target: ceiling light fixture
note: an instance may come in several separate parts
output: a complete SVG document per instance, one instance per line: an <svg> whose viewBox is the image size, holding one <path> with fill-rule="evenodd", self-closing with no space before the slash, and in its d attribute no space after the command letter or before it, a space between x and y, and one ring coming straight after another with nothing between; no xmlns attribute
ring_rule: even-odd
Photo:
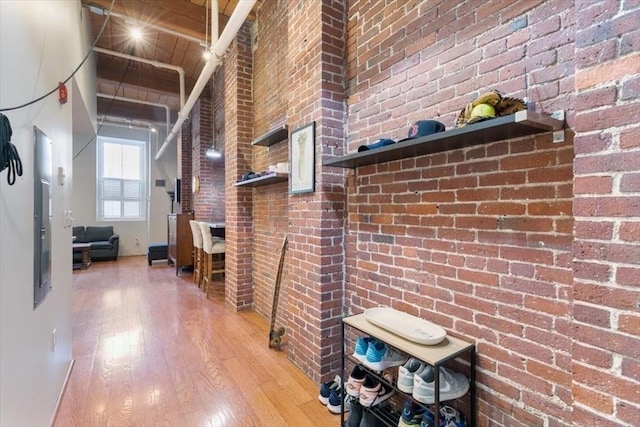
<svg viewBox="0 0 640 427"><path fill-rule="evenodd" d="M216 149L214 145L211 146L211 147L207 149L206 154L207 157L213 159L218 159L222 157L222 156L221 152Z"/></svg>
<svg viewBox="0 0 640 427"><path fill-rule="evenodd" d="M131 36L134 41L141 41L143 38L143 33L141 29L136 27L132 27L130 33Z"/></svg>

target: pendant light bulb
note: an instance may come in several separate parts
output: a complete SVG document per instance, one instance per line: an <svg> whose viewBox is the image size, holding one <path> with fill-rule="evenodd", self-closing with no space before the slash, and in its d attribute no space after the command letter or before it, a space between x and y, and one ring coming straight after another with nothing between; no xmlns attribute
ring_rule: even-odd
<svg viewBox="0 0 640 427"><path fill-rule="evenodd" d="M208 158L215 159L221 158L222 154L213 146L209 148L208 148L206 152L206 155Z"/></svg>

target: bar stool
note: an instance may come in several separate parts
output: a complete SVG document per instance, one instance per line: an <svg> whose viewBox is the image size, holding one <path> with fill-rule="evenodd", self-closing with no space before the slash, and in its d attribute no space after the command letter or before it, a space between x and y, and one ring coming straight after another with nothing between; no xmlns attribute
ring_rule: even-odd
<svg viewBox="0 0 640 427"><path fill-rule="evenodd" d="M225 254L225 241L221 237L212 237L210 228L208 224L204 222L200 222L200 226L203 243L204 261L203 284L203 291L206 292L207 298L212 287L212 282L214 274L224 274L225 270L225 262L224 258Z"/></svg>
<svg viewBox="0 0 640 427"><path fill-rule="evenodd" d="M199 222L194 220L189 221L193 237L193 253L194 265L193 282L198 284L198 287L200 287L202 283L204 269L203 260L203 240L202 235L200 229Z"/></svg>

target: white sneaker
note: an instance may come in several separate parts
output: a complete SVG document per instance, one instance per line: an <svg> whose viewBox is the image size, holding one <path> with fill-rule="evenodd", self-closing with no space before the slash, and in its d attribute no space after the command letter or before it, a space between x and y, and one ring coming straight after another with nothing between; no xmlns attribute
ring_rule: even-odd
<svg viewBox="0 0 640 427"><path fill-rule="evenodd" d="M439 373L439 389L440 393L439 398L441 402L458 398L466 394L469 389L469 380L461 373L455 372L440 366ZM414 386L412 395L415 400L425 404L433 404L435 401L435 377L433 369L426 369L419 374L414 375Z"/></svg>
<svg viewBox="0 0 640 427"><path fill-rule="evenodd" d="M397 388L404 392L411 394L413 390L414 382L414 376L417 372L421 372L426 366L425 364L418 360L414 358L410 358L405 364L399 367L398 371Z"/></svg>
<svg viewBox="0 0 640 427"><path fill-rule="evenodd" d="M360 391L359 402L362 407L371 407L375 406L391 397L394 393L393 389L385 384L381 383L378 379L368 374Z"/></svg>

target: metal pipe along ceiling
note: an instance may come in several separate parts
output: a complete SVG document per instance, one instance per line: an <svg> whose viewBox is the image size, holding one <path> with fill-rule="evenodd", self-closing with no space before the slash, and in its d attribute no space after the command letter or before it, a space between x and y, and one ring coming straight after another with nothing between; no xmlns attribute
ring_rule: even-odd
<svg viewBox="0 0 640 427"><path fill-rule="evenodd" d="M194 87L192 92L181 110L178 114L178 118L172 130L168 135L154 159L159 160L171 141L178 133L198 98L217 67L221 62L226 51L255 4L256 0L240 0L218 40L210 50L212 54L210 59L205 65ZM214 14L212 9L212 15L217 22L218 12ZM214 3L217 10L217 1L212 1L212 7ZM214 27L218 24L212 26L212 32Z"/></svg>
<svg viewBox="0 0 640 427"><path fill-rule="evenodd" d="M170 64L162 63L156 60L152 60L131 55L98 47L92 49L96 52L110 55L126 59L144 63L152 65L158 68L162 68L172 70L178 72L179 76L180 90L180 105L183 109L185 102L185 72L182 67Z"/></svg>
<svg viewBox="0 0 640 427"><path fill-rule="evenodd" d="M116 100L135 103L153 106L161 107L165 109L166 123L166 132L169 133L170 119L170 107L166 104L156 103L148 101L144 101L125 97L109 95L107 94L99 93L95 96L99 97Z"/></svg>

